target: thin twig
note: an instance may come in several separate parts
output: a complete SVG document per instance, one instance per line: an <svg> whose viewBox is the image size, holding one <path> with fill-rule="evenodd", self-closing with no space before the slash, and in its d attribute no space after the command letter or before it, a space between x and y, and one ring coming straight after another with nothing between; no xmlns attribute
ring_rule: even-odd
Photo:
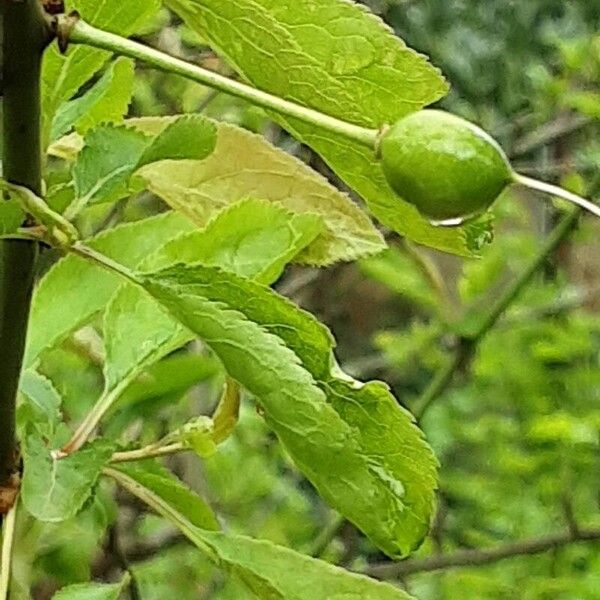
<svg viewBox="0 0 600 600"><path fill-rule="evenodd" d="M525 287L529 284L536 272L543 266L547 259L570 233L576 225L581 211L576 209L563 219L542 245L535 257L514 281L508 286L483 318L478 320L478 324L474 331L461 337L452 356L447 363L440 368L429 385L414 406L412 412L420 420L432 405L441 395L452 381L455 373L467 363L477 345L494 326L518 297Z"/></svg>
<svg viewBox="0 0 600 600"><path fill-rule="evenodd" d="M600 528L595 529L580 529L575 535L569 531L557 533L543 537L526 539L501 545L495 548L462 550L447 554L435 555L422 559L414 559L398 563L383 563L370 566L365 570L366 574L379 579L396 579L410 574L428 572L460 567L473 567L492 563L508 558L538 554L575 543L584 542L600 542Z"/></svg>

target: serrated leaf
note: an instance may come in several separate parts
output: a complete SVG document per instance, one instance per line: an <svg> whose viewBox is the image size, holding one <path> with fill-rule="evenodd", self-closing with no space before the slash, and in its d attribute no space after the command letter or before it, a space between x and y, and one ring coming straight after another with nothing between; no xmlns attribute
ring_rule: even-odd
<svg viewBox="0 0 600 600"><path fill-rule="evenodd" d="M180 262L188 264L198 262L207 265L214 265L269 285L278 280L286 266L319 237L324 228L322 216L314 213L294 213L279 205L260 200L248 199L236 203L218 213L204 229L191 232L166 244L157 255L145 264L146 270L153 270Z"/></svg>
<svg viewBox="0 0 600 600"><path fill-rule="evenodd" d="M122 121L127 112L133 91L134 65L132 60L121 57L113 62L94 86L81 97L66 103L60 106L54 118L50 137L51 141L55 141L75 127L80 134L84 134L100 122L115 123Z"/></svg>
<svg viewBox="0 0 600 600"><path fill-rule="evenodd" d="M205 161L193 163L160 163L141 169L138 175L152 192L202 226L219 210L243 199L251 197L280 204L295 214L314 213L323 219L326 229L296 260L306 264L325 265L340 261L349 261L385 249L385 241L368 218L347 195L339 191L301 161L273 146L262 137L225 123L218 123L216 148ZM164 119L134 119L127 122L144 131L160 131L168 121Z"/></svg>
<svg viewBox="0 0 600 600"><path fill-rule="evenodd" d="M98 312L104 309L112 296L118 289L121 281L118 277L89 262L74 256L69 256L59 261L43 278L33 296L25 364L30 367L44 350L58 343L70 333L85 324ZM181 233L192 230L194 226L181 215L172 212L122 226L102 233L87 241L90 246L126 266L134 268L153 251Z"/></svg>
<svg viewBox="0 0 600 600"><path fill-rule="evenodd" d="M61 589L52 598L52 600L119 600L124 589L129 584L130 578L127 574L120 583L112 584L88 583L71 585Z"/></svg>
<svg viewBox="0 0 600 600"><path fill-rule="evenodd" d="M191 490L169 471L154 461L138 461L132 463L115 465L113 468L127 475L145 487L152 490L163 499L189 522L195 526L210 531L216 531L221 528L212 510L204 500Z"/></svg>
<svg viewBox="0 0 600 600"><path fill-rule="evenodd" d="M216 130L212 122L198 115L181 116L172 122L156 136L147 135L130 127L109 125L97 127L84 137L84 146L73 167L73 176L77 198L73 203L75 214L85 206L105 202L113 202L128 195L130 180L133 174L140 168L156 161L206 158L213 151L216 141Z"/></svg>
<svg viewBox="0 0 600 600"><path fill-rule="evenodd" d="M111 53L86 46L78 45L71 47L65 55L61 54L55 43L45 51L42 76L43 132L44 146L47 145L54 116L62 104L72 98L83 85L98 72L110 57ZM106 30L128 36L142 28L161 8L160 0L102 0L71 0L66 3L66 11L77 10L86 21Z"/></svg>
<svg viewBox="0 0 600 600"><path fill-rule="evenodd" d="M440 99L447 92L447 86L440 74L423 57L407 47L384 23L357 3L340 0L288 0L281 2L270 0L167 0L167 5L184 19L188 26L203 37L249 82L260 89L365 127L379 128ZM276 115L272 116L300 140L315 149L341 178L364 198L370 210L383 224L417 242L450 252L469 255L464 229L434 227L420 215L414 207L400 199L389 187L373 151L311 125Z"/></svg>
<svg viewBox="0 0 600 600"><path fill-rule="evenodd" d="M46 522L60 522L75 516L91 495L102 469L111 457L114 450L113 444L105 440L98 440L85 446L77 452L64 458L57 459L37 434L26 435L23 446L24 468L24 477L22 487L22 500L28 512L38 520Z"/></svg>
<svg viewBox="0 0 600 600"><path fill-rule="evenodd" d="M338 600L411 600L411 597L397 587L373 580L271 543L252 539L244 536L207 531L195 526L170 503L170 499L162 495L161 490L148 486L133 473L125 473L112 470L109 474L127 489L145 501L176 526L219 567L242 582L257 598L267 600L315 600L319 599Z"/></svg>
<svg viewBox="0 0 600 600"><path fill-rule="evenodd" d="M147 259L142 268L151 270L178 263L191 263L201 261L211 264L223 265L227 269L249 276L255 276L268 283L278 277L285 266L323 230L320 217L308 214L296 215L279 206L254 200L249 200L233 206L219 214L203 230L193 231L173 240ZM156 302L134 286L125 284L113 298L105 312L104 330L107 354L105 368L106 395L126 381L136 377L143 369L192 339L193 335L165 312Z"/></svg>
<svg viewBox="0 0 600 600"><path fill-rule="evenodd" d="M333 341L329 331L311 316L265 287L218 269L197 265L179 266L142 276L143 285L159 302L208 345L222 361L229 375L252 393L262 405L266 419L299 467L327 501L362 530L383 550L391 556L402 556L419 545L428 530L436 484L436 460L409 413L400 407L383 382L360 383L340 373L332 354Z"/></svg>

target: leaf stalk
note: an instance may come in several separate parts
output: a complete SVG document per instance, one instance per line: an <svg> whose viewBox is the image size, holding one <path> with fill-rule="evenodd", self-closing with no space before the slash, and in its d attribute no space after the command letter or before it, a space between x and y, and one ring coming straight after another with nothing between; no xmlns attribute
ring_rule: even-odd
<svg viewBox="0 0 600 600"><path fill-rule="evenodd" d="M57 20L58 37L61 49L65 50L70 43L83 44L102 49L143 62L159 70L175 74L225 93L248 101L257 106L337 134L371 149L375 148L379 134L378 130L364 127L344 121L229 78L210 70L189 63L139 43L94 27L84 21L75 13L59 16Z"/></svg>

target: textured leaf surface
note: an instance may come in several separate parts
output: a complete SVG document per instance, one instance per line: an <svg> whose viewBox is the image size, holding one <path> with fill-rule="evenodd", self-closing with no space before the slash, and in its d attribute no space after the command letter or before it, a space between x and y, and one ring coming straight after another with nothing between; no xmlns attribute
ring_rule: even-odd
<svg viewBox="0 0 600 600"><path fill-rule="evenodd" d="M61 105L52 123L51 141L56 140L75 127L79 133L84 133L101 122L112 123L122 121L127 112L133 91L134 65L132 60L121 57L112 63L97 83L81 97Z"/></svg>
<svg viewBox="0 0 600 600"><path fill-rule="evenodd" d="M69 256L59 261L44 277L34 294L30 319L26 357L26 365L32 365L43 350L52 346L64 339L67 335L87 322L98 312L104 309L112 296L118 290L121 280L118 276L104 270L96 265L75 256ZM121 226L98 235L87 242L90 246L126 266L134 268L153 251L181 233L192 230L194 226L182 215L173 212L134 223Z"/></svg>
<svg viewBox="0 0 600 600"><path fill-rule="evenodd" d="M59 460L53 457L50 450L36 433L26 436L23 449L24 461L24 476L22 488L22 496L24 504L30 514L41 521L50 522L60 522L75 516L90 496L104 466L111 456L115 447L105 440L99 440L85 446L79 451L65 458Z"/></svg>
<svg viewBox="0 0 600 600"><path fill-rule="evenodd" d="M167 5L180 15L192 29L209 41L245 79L259 88L365 127L378 128L438 100L448 89L438 70L431 67L424 58L405 46L380 20L356 3L343 0L183 0L167 0ZM372 213L385 225L417 242L460 254L470 254L464 232L459 229L444 229L431 226L413 207L396 196L387 184L381 168L371 150L295 120L273 116L298 138L321 154L335 172L365 199Z"/></svg>
<svg viewBox="0 0 600 600"><path fill-rule="evenodd" d="M170 122L167 127L155 136L147 135L130 127L109 125L99 127L91 131L84 139L84 145L73 168L73 176L77 198L74 203L80 208L90 204L115 201L128 195L130 179L137 169L156 161L190 159L203 159L213 151L216 140L216 130L214 124L201 116L181 116Z"/></svg>
<svg viewBox="0 0 600 600"><path fill-rule="evenodd" d="M325 562L308 557L269 542L256 540L243 536L207 531L195 526L170 503L170 499L162 495L159 490L145 487L144 482L137 479L134 474L117 473L115 479L139 497L146 500L150 497L152 505L166 518L175 525L219 567L240 580L257 598L265 600L410 600L410 596L396 587L355 574Z"/></svg>
<svg viewBox="0 0 600 600"><path fill-rule="evenodd" d="M266 283L272 283L281 273L284 267L322 231L322 222L319 216L308 214L296 215L279 206L254 200L249 200L232 206L218 215L205 229L190 232L172 240L145 261L141 269L152 270L176 264L201 262L221 266L228 270L251 277L256 277ZM126 283L112 299L105 314L104 331L106 342L106 360L105 369L106 391L114 389L126 379L132 379L148 366L193 338L192 334L163 310L154 300L135 287Z"/></svg>
<svg viewBox="0 0 600 600"><path fill-rule="evenodd" d="M262 137L225 123L217 123L217 142L213 153L205 161L194 163L159 163L142 169L139 174L149 188L174 208L184 213L200 225L205 225L217 210L249 197L279 203L296 214L308 212L320 215L325 223L325 230L314 243L298 256L297 261L309 264L324 265L343 260L347 261L378 252L385 248L383 238L368 218L347 195L338 190L302 162L272 145ZM164 119L135 119L128 122L145 131L159 131L168 121Z"/></svg>
<svg viewBox="0 0 600 600"><path fill-rule="evenodd" d="M215 531L221 528L212 510L204 500L185 485L169 471L153 461L138 462L118 465L116 469L124 473L162 498L187 520L195 526L206 530Z"/></svg>
<svg viewBox="0 0 600 600"><path fill-rule="evenodd" d="M144 283L150 293L186 326L200 337L220 358L229 374L255 395L264 408L266 418L300 468L327 501L365 532L378 546L392 556L404 555L421 542L428 529L436 483L436 461L410 415L399 406L384 383L361 384L342 375L333 361L331 333L311 316L265 287L218 269L196 265L189 267L178 266L144 277Z"/></svg>

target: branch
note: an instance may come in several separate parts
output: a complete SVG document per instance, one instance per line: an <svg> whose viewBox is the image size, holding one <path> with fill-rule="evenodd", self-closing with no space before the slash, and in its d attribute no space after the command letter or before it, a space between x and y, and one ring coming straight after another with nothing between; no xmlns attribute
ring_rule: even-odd
<svg viewBox="0 0 600 600"><path fill-rule="evenodd" d="M520 556L536 555L554 549L581 542L600 542L600 528L591 529L581 529L574 533L568 531L542 537L522 540L501 545L495 548L462 550L446 555L436 555L421 559L414 559L398 563L385 563L373 565L366 569L365 574L381 579L395 579L417 573L429 572L459 567L471 567L485 565L509 558Z"/></svg>
<svg viewBox="0 0 600 600"><path fill-rule="evenodd" d="M576 209L563 219L541 246L537 254L517 278L508 286L483 318L478 320L478 324L473 331L461 337L449 362L442 366L413 408L412 412L418 419L422 418L432 405L446 389L453 379L456 372L467 364L471 357L476 346L495 325L530 282L535 274L544 264L548 258L571 232L577 223L581 211Z"/></svg>
<svg viewBox="0 0 600 600"><path fill-rule="evenodd" d="M39 0L3 0L2 5L3 63L2 67L3 101L3 177L12 183L24 186L40 196L42 184L40 81L42 52L51 37ZM15 438L15 414L16 398L22 363L37 252L37 244L22 240L6 240L0 242L0 488L9 484L18 465Z"/></svg>

